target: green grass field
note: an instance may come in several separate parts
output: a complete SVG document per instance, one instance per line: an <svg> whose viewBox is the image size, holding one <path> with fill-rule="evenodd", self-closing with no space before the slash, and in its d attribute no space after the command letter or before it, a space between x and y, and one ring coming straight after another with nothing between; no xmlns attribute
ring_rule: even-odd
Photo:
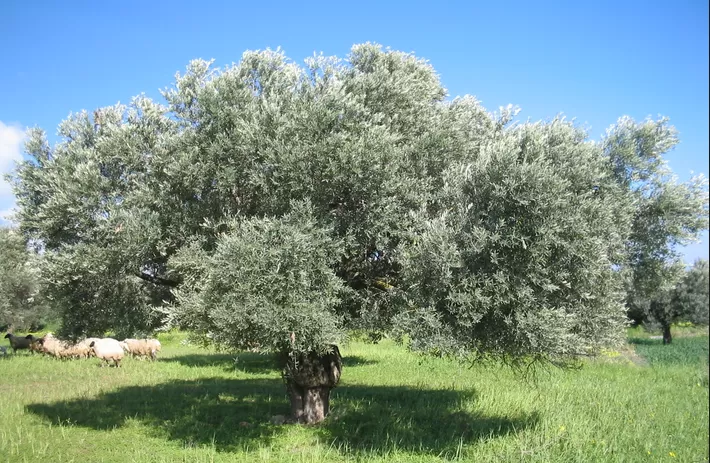
<svg viewBox="0 0 710 463"><path fill-rule="evenodd" d="M628 348L588 363L580 371L551 370L525 382L508 369L488 366L469 368L444 360L418 357L387 341L374 345L355 342L344 346L345 368L340 386L333 392L331 416L321 426L271 425L271 416L289 413L283 381L268 359L251 354L220 354L181 344L179 333L161 336L164 348L159 361L126 360L121 368L98 368L98 359L63 361L23 353L0 358L0 462L110 462L241 461L306 462L351 461L424 462L456 460L481 462L502 461L571 462L708 461L708 332L676 337L671 347L632 329Z"/></svg>

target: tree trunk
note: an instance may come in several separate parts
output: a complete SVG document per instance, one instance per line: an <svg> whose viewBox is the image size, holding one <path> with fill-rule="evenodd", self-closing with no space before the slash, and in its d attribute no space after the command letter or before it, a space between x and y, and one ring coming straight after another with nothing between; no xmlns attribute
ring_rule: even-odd
<svg viewBox="0 0 710 463"><path fill-rule="evenodd" d="M663 328L663 343L664 345L673 343L672 342L671 328L670 324L666 325L663 325L662 330Z"/></svg>
<svg viewBox="0 0 710 463"><path fill-rule="evenodd" d="M332 352L325 355L310 353L306 355L287 356L283 373L291 405L291 421L306 424L315 424L325 419L329 411L330 391L338 384L342 368L342 360L337 346L332 346Z"/></svg>
<svg viewBox="0 0 710 463"><path fill-rule="evenodd" d="M331 388L326 386L322 387L306 388L300 386L292 383L287 386L289 390L289 395L291 403L291 417L292 421L301 423L310 424L317 423L325 419L329 411L329 399Z"/></svg>

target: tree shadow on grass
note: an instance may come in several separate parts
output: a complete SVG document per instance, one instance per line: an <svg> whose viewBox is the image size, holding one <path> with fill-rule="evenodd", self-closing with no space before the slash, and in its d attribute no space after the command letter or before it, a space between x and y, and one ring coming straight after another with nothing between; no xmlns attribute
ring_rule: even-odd
<svg viewBox="0 0 710 463"><path fill-rule="evenodd" d="M628 341L630 344L643 345L662 345L662 339L640 338L629 338Z"/></svg>
<svg viewBox="0 0 710 463"><path fill-rule="evenodd" d="M189 354L160 358L159 362L177 363L183 366L200 368L205 367L220 367L227 371L233 371L238 370L253 374L266 374L278 371L276 361L273 356L263 355L252 353L211 353L209 354Z"/></svg>
<svg viewBox="0 0 710 463"><path fill-rule="evenodd" d="M255 445L266 445L291 425L274 425L268 420L275 414L287 415L289 407L283 382L278 379L247 379L206 378L198 380L176 380L152 386L133 386L87 398L51 403L27 404L26 410L56 424L81 426L99 430L120 428L130 421L137 421L151 428L152 435L191 444L214 445L218 451L254 449ZM333 445L345 454L385 454L396 448L402 451L437 455L451 453L460 445L520 431L537 423L538 415L487 416L464 411L476 397L474 391L435 390L397 386L374 386L344 385L333 390L332 414L325 422L313 428L325 446Z"/></svg>
<svg viewBox="0 0 710 463"><path fill-rule="evenodd" d="M480 440L508 435L536 425L539 421L539 414L511 414L503 416L490 416L465 410L473 407L478 395L474 390L428 389L400 386L345 386L334 389L332 397L332 412L326 424L318 429L322 440L344 447L345 452L359 454L382 454L397 450L452 457L456 454L460 446L474 443Z"/></svg>
<svg viewBox="0 0 710 463"><path fill-rule="evenodd" d="M212 366L221 367L228 371L240 371L252 374L267 374L280 371L275 355L267 355L248 352L241 352L238 353L190 354L171 357L165 357L160 359L161 362L174 362L184 366L193 367L208 367ZM358 356L343 357L343 365L347 368L374 364L378 362Z"/></svg>

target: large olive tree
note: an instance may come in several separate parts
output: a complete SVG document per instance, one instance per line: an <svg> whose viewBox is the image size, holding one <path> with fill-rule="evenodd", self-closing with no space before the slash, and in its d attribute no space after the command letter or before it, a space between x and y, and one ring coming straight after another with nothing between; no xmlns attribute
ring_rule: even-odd
<svg viewBox="0 0 710 463"><path fill-rule="evenodd" d="M589 142L585 133L564 120L522 125L511 124L512 110L490 115L472 97L445 100L446 92L430 65L414 56L366 44L355 46L346 61L315 56L301 68L278 51L246 52L239 63L218 71L208 62L195 60L164 94L165 106L140 96L127 107L118 105L72 116L60 125L61 142L50 148L41 130L31 130L26 150L33 159L21 165L15 177L21 232L43 244L48 259L45 274L55 299L64 302L64 331L75 336L103 329L149 330L162 323L178 324L223 347L276 353L281 360L295 420L316 423L327 414L330 389L338 383L342 365L337 347L348 327L402 334L411 349L470 358L491 357L513 360L567 362L622 339L624 310L618 269L623 267L635 206L626 186L614 175L614 146Z"/></svg>

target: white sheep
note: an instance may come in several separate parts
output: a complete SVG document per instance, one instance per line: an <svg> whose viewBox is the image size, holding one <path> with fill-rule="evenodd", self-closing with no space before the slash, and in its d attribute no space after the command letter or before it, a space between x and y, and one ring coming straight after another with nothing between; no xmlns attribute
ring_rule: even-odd
<svg viewBox="0 0 710 463"><path fill-rule="evenodd" d="M130 353L133 357L149 357L154 360L155 360L157 353L161 348L159 341L155 339L133 339L129 338L120 343L126 353Z"/></svg>
<svg viewBox="0 0 710 463"><path fill-rule="evenodd" d="M42 351L45 353L58 358L62 357L65 350L69 348L69 345L66 341L60 340L55 337L50 333L48 333L42 338L40 338L40 342L42 346Z"/></svg>
<svg viewBox="0 0 710 463"><path fill-rule="evenodd" d="M91 348L87 345L81 343L77 343L77 344L67 347L63 352L59 353L62 358L88 358Z"/></svg>
<svg viewBox="0 0 710 463"><path fill-rule="evenodd" d="M150 355L153 360L155 360L157 356L157 354L161 349L161 343L156 339L149 338L145 340L148 345L150 348Z"/></svg>
<svg viewBox="0 0 710 463"><path fill-rule="evenodd" d="M128 338L119 342L120 347L121 346L125 353L135 356L139 355L141 351L141 342L137 339Z"/></svg>
<svg viewBox="0 0 710 463"><path fill-rule="evenodd" d="M91 343L99 340L100 338L91 337L83 340L78 343L77 345L81 346L85 346L88 350L87 354L86 355L87 358L92 356L93 355L93 351L90 347Z"/></svg>
<svg viewBox="0 0 710 463"><path fill-rule="evenodd" d="M111 361L113 361L116 367L120 367L120 362L124 355L124 351L118 341L112 338L105 338L90 342L90 346L95 356L105 361L107 365Z"/></svg>
<svg viewBox="0 0 710 463"><path fill-rule="evenodd" d="M89 337L91 338L87 338L79 342L78 344L83 345L90 346L91 342L97 341L101 338Z"/></svg>

